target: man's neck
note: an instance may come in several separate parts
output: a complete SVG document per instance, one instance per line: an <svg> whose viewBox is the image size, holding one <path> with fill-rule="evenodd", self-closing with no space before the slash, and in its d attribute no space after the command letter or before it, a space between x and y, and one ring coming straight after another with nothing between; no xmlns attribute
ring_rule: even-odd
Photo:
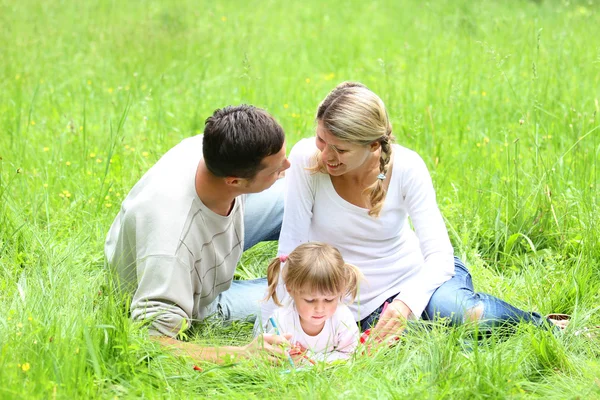
<svg viewBox="0 0 600 400"><path fill-rule="evenodd" d="M207 168L203 160L201 160L196 171L195 184L196 193L204 205L217 214L224 216L228 215L233 207L235 198L239 194L225 183L224 179L214 176Z"/></svg>

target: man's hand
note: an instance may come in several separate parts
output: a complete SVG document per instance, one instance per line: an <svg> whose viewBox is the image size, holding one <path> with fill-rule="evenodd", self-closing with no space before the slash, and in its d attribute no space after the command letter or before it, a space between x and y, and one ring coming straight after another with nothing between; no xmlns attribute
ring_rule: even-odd
<svg viewBox="0 0 600 400"><path fill-rule="evenodd" d="M202 346L194 343L182 342L170 337L162 336L156 336L152 339L157 341L177 354L186 355L196 360L207 361L221 363L227 360L231 356L235 357L237 356L249 358L264 355L272 362L279 363L287 357L286 351L291 347L289 341L291 334L278 335L268 334L264 334L257 337L248 345L239 347L235 346L224 346L220 347Z"/></svg>
<svg viewBox="0 0 600 400"><path fill-rule="evenodd" d="M374 328L370 331L370 337L378 342L382 342L387 341L389 345L394 343L405 328L406 326L406 321L411 313L410 309L402 300L394 300L386 309L384 313L380 317L378 322Z"/></svg>

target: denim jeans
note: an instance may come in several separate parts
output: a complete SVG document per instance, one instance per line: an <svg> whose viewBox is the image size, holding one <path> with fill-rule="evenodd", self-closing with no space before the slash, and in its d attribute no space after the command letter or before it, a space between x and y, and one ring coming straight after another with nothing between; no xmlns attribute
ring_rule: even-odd
<svg viewBox="0 0 600 400"><path fill-rule="evenodd" d="M455 275L439 287L433 294L421 317L425 320L432 320L445 317L453 325L458 325L470 320L471 311L478 308L481 312L478 319L480 326L487 328L505 325L514 325L520 322L528 322L538 326L551 327L552 323L538 313L523 311L496 297L483 293L478 293L474 291L471 275L466 267L460 259L455 256ZM365 330L377 323L383 307L382 305L366 318L360 321L361 330ZM391 302L397 296L392 296L386 301Z"/></svg>
<svg viewBox="0 0 600 400"><path fill-rule="evenodd" d="M262 192L248 195L245 205L244 218L245 233L244 244L245 251L259 242L277 240L281 229L283 214L283 201L284 179L279 179L268 189ZM228 290L219 294L209 307L213 312L226 321L241 320L253 322L260 311L260 301L265 297L267 285L266 277L252 280L234 280Z"/></svg>

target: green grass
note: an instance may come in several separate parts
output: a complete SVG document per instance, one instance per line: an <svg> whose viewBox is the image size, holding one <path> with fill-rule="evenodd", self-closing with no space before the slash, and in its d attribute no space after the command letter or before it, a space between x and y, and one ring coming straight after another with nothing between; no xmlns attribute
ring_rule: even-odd
<svg viewBox="0 0 600 400"><path fill-rule="evenodd" d="M598 212L598 155L600 143L600 9L596 1L349 1L340 3L256 1L215 3L206 1L0 1L0 396L4 398L223 397L232 398L600 398L600 340L573 334L579 329L600 325L600 258ZM172 145L203 130L203 121L217 107L245 102L266 108L281 122L288 136L288 147L313 133L315 108L333 86L344 80L360 80L382 96L388 107L398 142L419 152L428 163L456 253L470 264L477 289L497 295L524 309L573 314L572 326L560 337L524 325L513 335L474 341L471 327L417 326L398 347L359 357L349 364L289 374L258 359L220 366L203 363L204 372L193 371L193 360L175 357L148 340L143 328L129 321L107 283L103 257L103 240L123 198L144 172ZM213 320L196 329L191 339L200 343L239 344L249 341L251 327L241 324L225 327ZM276 248L267 243L246 254L238 271L240 279L261 276Z"/></svg>

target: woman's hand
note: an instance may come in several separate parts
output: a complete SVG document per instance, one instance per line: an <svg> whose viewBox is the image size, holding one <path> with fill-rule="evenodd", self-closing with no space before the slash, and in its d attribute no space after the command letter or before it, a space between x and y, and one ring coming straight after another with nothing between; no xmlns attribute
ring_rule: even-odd
<svg viewBox="0 0 600 400"><path fill-rule="evenodd" d="M266 356L271 361L275 363L279 363L288 357L288 350L291 346L289 341L293 335L288 333L280 335L270 334L266 333L256 337L253 341L244 347L244 351L248 356L262 355Z"/></svg>
<svg viewBox="0 0 600 400"><path fill-rule="evenodd" d="M411 313L411 309L401 300L395 300L389 304L385 311L383 312L374 328L371 328L370 337L378 342L382 342L386 341L391 344L398 340L398 337L406 327L406 321Z"/></svg>

